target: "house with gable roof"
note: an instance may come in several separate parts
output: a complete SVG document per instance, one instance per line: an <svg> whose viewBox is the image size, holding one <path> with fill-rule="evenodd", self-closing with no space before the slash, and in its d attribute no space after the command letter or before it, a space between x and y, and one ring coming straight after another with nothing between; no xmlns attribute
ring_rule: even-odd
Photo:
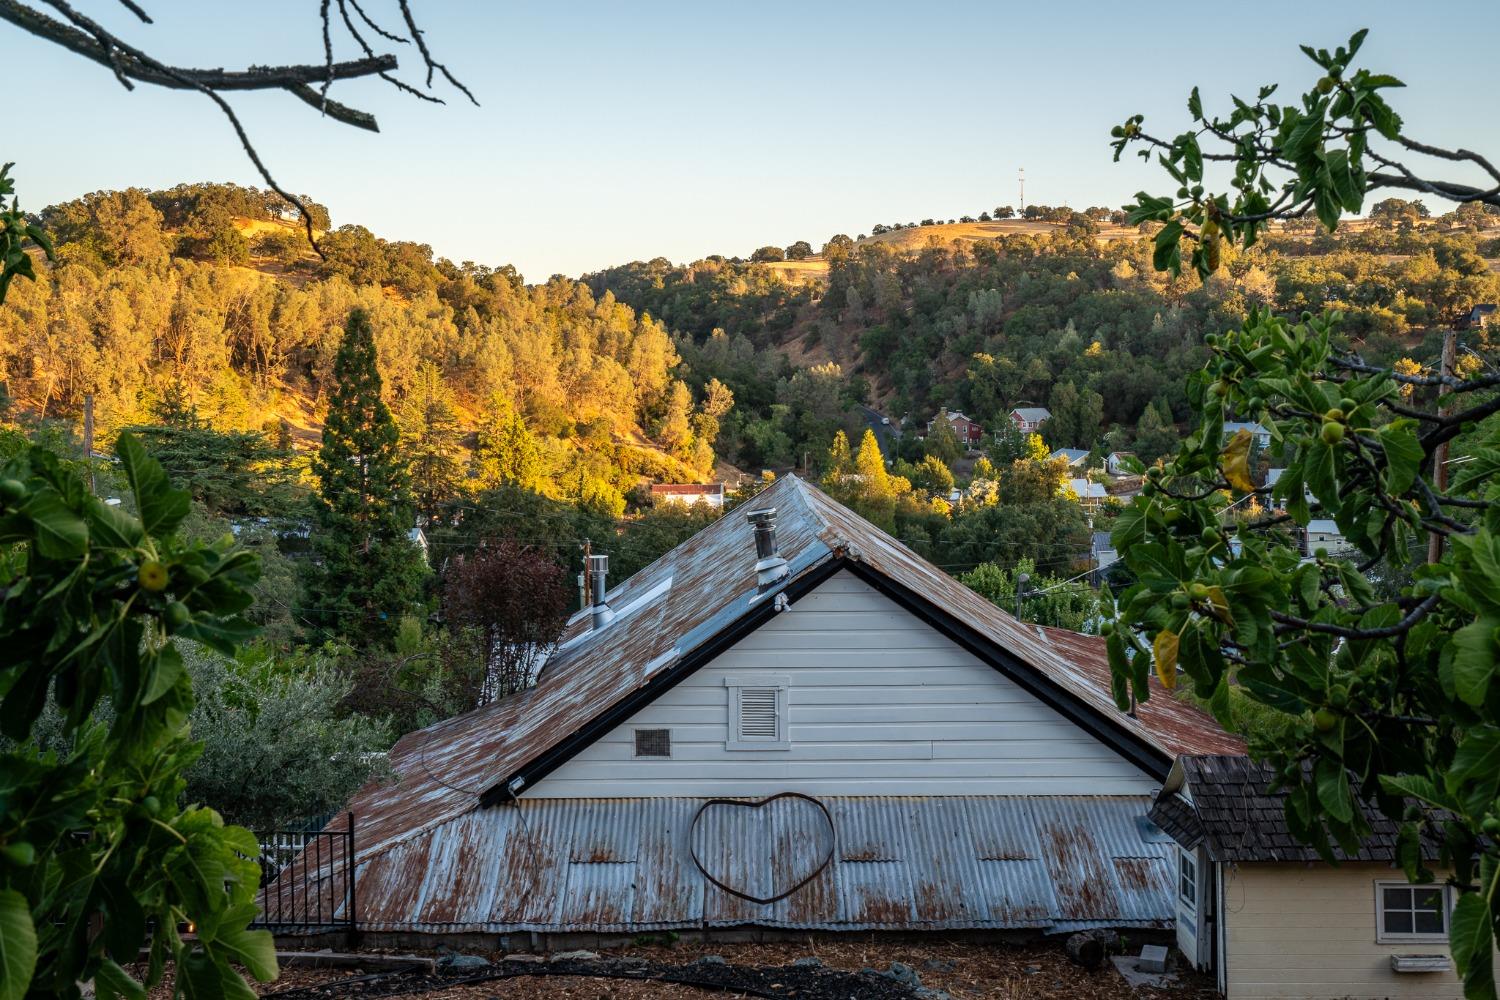
<svg viewBox="0 0 1500 1000"><path fill-rule="evenodd" d="M1115 706L1103 639L1022 623L799 478L788 476L625 581L610 585L605 557L595 557L595 605L574 615L531 690L404 736L389 755L394 778L371 783L348 803L360 830L354 857L319 858L331 878L353 867L358 930L403 938L462 933L500 934L505 947L560 936L749 928L846 930L999 930L1060 933L1095 927L1169 928L1174 917L1174 846L1145 814L1178 754L1242 754L1245 747L1194 706L1163 693L1127 713ZM278 900L299 888L285 876L264 891Z"/></svg>

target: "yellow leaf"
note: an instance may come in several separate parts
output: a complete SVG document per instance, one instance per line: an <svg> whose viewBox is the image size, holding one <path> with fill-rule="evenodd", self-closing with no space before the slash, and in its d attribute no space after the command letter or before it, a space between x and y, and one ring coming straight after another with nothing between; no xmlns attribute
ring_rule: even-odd
<svg viewBox="0 0 1500 1000"><path fill-rule="evenodd" d="M1228 606L1227 597L1220 586L1210 586L1208 590L1208 602L1215 617L1228 624L1233 624L1233 619Z"/></svg>
<svg viewBox="0 0 1500 1000"><path fill-rule="evenodd" d="M1171 689L1175 688L1177 681L1176 671L1180 636L1168 629L1162 629L1156 636L1153 643L1153 653L1157 677L1166 688Z"/></svg>
<svg viewBox="0 0 1500 1000"><path fill-rule="evenodd" d="M1256 488L1249 475L1248 463L1252 437L1248 430L1239 429L1221 452L1221 463L1226 479L1234 488L1243 492L1252 492Z"/></svg>

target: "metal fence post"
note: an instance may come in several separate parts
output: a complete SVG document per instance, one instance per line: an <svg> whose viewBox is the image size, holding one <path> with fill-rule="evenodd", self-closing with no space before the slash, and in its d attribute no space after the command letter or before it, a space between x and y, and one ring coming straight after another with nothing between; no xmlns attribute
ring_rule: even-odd
<svg viewBox="0 0 1500 1000"><path fill-rule="evenodd" d="M345 868L348 894L348 919L350 942L351 947L357 946L359 935L357 920L356 862L355 849L355 818L353 812L348 811L348 833Z"/></svg>

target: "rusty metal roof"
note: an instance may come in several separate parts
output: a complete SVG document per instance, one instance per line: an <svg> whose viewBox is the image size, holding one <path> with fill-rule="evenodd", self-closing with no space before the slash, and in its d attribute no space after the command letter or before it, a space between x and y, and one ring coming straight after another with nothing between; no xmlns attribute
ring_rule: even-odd
<svg viewBox="0 0 1500 1000"><path fill-rule="evenodd" d="M695 826L693 818L705 800L685 798L543 799L465 813L360 864L356 880L359 923L366 930L433 932L621 932L747 925L838 930L995 928L1062 932L1094 926L1167 927L1173 916L1169 838L1144 821L1145 796L994 796L878 797L825 797L829 818L806 799L779 799L760 806L709 805ZM691 861L690 842L716 880L762 899L794 886L830 857L820 874L785 899L764 905L746 901L709 883Z"/></svg>
<svg viewBox="0 0 1500 1000"><path fill-rule="evenodd" d="M576 615L542 670L536 688L403 737L389 754L396 780L368 785L348 805L358 818L360 860L389 850L489 803L507 800L506 787L518 779L530 783L597 736L595 730L615 714L654 698L682 672L692 670L772 614L778 592L793 600L842 567L857 573L945 629L1104 738L1115 740L1164 776L1172 758L1181 753L1241 753L1244 745L1221 730L1206 714L1161 692L1132 716L1117 711L1109 693L1109 670L1101 639L1021 623L874 526L792 475L770 486L753 505L777 507L777 538L790 573L770 591L756 592L752 527L737 513L720 519L607 593L619 616L605 628L591 632L588 614ZM430 849L425 840L399 852Z"/></svg>

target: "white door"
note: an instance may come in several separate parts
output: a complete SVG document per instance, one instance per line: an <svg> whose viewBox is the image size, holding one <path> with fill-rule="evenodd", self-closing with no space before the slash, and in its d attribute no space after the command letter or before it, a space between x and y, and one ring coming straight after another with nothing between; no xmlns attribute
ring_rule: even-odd
<svg viewBox="0 0 1500 1000"><path fill-rule="evenodd" d="M1203 881L1196 854L1179 848L1177 852L1178 866L1176 909L1176 933L1179 950L1197 967L1201 967L1199 944L1199 932Z"/></svg>

